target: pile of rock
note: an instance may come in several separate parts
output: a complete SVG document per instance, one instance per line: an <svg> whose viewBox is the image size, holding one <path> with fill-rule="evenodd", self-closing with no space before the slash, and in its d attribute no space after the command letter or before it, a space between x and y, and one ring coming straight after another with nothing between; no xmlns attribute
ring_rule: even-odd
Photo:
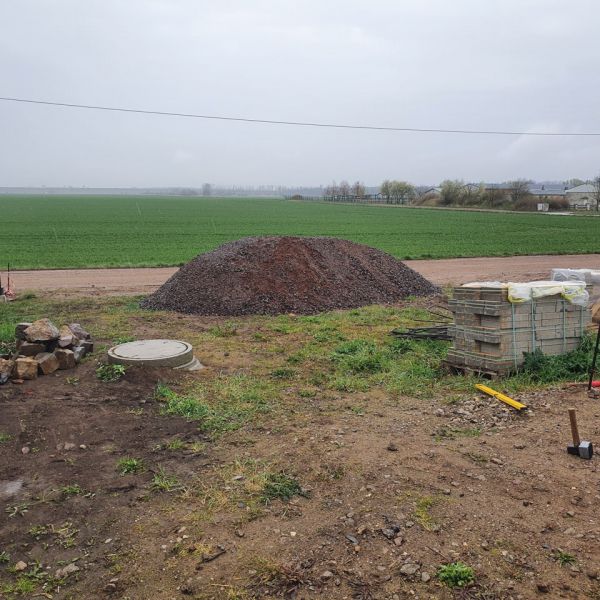
<svg viewBox="0 0 600 600"><path fill-rule="evenodd" d="M0 383L4 383L9 380L18 381L35 379L40 375L47 375L59 370L73 369L87 353L93 352L94 345L90 335L79 323L73 323L57 328L47 317L31 323L20 323L15 327L16 351L13 355L7 355L0 357Z"/></svg>

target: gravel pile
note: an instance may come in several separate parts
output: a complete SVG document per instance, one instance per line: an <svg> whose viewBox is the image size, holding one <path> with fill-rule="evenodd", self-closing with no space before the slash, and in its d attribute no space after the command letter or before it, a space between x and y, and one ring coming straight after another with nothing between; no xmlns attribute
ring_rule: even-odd
<svg viewBox="0 0 600 600"><path fill-rule="evenodd" d="M162 287L142 301L142 308L172 310L188 314L217 315L281 314L286 313L311 314L336 309L357 307L366 305L392 303L410 296L424 296L437 293L440 289L395 258L381 251L345 240L321 237L250 237L222 245L214 251L200 255L181 268Z"/></svg>

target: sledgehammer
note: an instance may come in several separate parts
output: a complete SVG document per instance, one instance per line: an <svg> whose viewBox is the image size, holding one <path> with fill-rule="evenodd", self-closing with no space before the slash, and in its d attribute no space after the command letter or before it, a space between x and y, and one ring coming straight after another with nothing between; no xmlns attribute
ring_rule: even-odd
<svg viewBox="0 0 600 600"><path fill-rule="evenodd" d="M593 447L592 442L580 440L577 423L575 409L571 408L568 410L570 421L573 443L567 446L567 452L570 454L576 455L584 459L591 459L593 455Z"/></svg>

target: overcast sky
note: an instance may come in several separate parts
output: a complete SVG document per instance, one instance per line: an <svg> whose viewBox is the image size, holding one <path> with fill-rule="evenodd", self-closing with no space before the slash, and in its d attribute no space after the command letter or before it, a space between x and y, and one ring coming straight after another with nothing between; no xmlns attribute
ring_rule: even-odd
<svg viewBox="0 0 600 600"><path fill-rule="evenodd" d="M117 0L5 0L0 3L0 95L67 102L270 119L431 128L504 129L523 131L600 131L600 2L594 0ZM219 184L325 184L332 180L360 180L374 186L387 177L432 184L446 178L499 181L521 177L556 180L573 177L591 177L600 171L600 138L527 138L333 130L99 112L0 102L0 186L34 185L149 186Z"/></svg>

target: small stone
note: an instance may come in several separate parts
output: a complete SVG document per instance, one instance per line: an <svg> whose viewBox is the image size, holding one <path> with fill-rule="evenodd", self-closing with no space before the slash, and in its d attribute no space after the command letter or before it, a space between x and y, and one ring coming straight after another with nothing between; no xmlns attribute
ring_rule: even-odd
<svg viewBox="0 0 600 600"><path fill-rule="evenodd" d="M489 461L497 465L502 465L504 464L503 461L495 457L492 457Z"/></svg>
<svg viewBox="0 0 600 600"><path fill-rule="evenodd" d="M430 581L431 577L430 573L424 572L421 574L421 581L424 583L426 583Z"/></svg>
<svg viewBox="0 0 600 600"><path fill-rule="evenodd" d="M527 506L526 507L531 505L533 503L529 500L525 499L524 501L523 499L523 506Z"/></svg>
<svg viewBox="0 0 600 600"><path fill-rule="evenodd" d="M92 336L78 323L72 323L68 325L70 330L73 334L75 336L80 340L89 340Z"/></svg>
<svg viewBox="0 0 600 600"><path fill-rule="evenodd" d="M382 530L381 528L381 533L388 539L392 540L396 536L396 532L394 529L388 528L383 528Z"/></svg>
<svg viewBox="0 0 600 600"><path fill-rule="evenodd" d="M63 448L65 451L69 451L74 449L76 448L76 444L71 442L66 442L63 447Z"/></svg>
<svg viewBox="0 0 600 600"><path fill-rule="evenodd" d="M444 416L445 414L443 409L440 408L436 410L435 413L436 416Z"/></svg>
<svg viewBox="0 0 600 600"><path fill-rule="evenodd" d="M400 573L403 575L407 576L411 576L415 574L420 568L419 564L413 563L404 563L400 568Z"/></svg>
<svg viewBox="0 0 600 600"><path fill-rule="evenodd" d="M17 571L24 571L26 568L27 570L27 563L23 561L18 561L14 566L14 570Z"/></svg>
<svg viewBox="0 0 600 600"><path fill-rule="evenodd" d="M55 575L57 579L61 579L71 574L79 571L81 569L74 563L70 563L63 568L56 571Z"/></svg>
<svg viewBox="0 0 600 600"><path fill-rule="evenodd" d="M65 370L73 368L76 366L75 357L73 351L66 349L57 349L54 353L58 361L60 370Z"/></svg>
<svg viewBox="0 0 600 600"><path fill-rule="evenodd" d="M397 452L398 450L398 448L396 444L392 442L390 442L387 446L387 450L391 452Z"/></svg>
<svg viewBox="0 0 600 600"><path fill-rule="evenodd" d="M235 532L238 537L243 538L245 534L243 530L239 529L238 528Z"/></svg>
<svg viewBox="0 0 600 600"><path fill-rule="evenodd" d="M51 374L59 368L59 364L58 360L54 354L46 352L42 352L34 357L38 364L38 369L41 374L46 375Z"/></svg>
<svg viewBox="0 0 600 600"><path fill-rule="evenodd" d="M575 529L571 527L568 527L564 532L565 535L575 535L576 533Z"/></svg>
<svg viewBox="0 0 600 600"><path fill-rule="evenodd" d="M30 448L26 446L23 446L21 450L22 454L25 455L30 453Z"/></svg>
<svg viewBox="0 0 600 600"><path fill-rule="evenodd" d="M357 538L351 534L350 535L349 533L345 535L346 539L352 543L353 544L357 544L359 543Z"/></svg>
<svg viewBox="0 0 600 600"><path fill-rule="evenodd" d="M33 322L24 332L25 338L28 342L45 342L58 340L59 336L59 330L49 319L44 318Z"/></svg>
<svg viewBox="0 0 600 600"><path fill-rule="evenodd" d="M321 580L326 581L330 579L334 576L332 572L330 571L325 571L320 575Z"/></svg>
<svg viewBox="0 0 600 600"><path fill-rule="evenodd" d="M517 443L512 446L516 449L525 449L526 447L527 446L523 443Z"/></svg>
<svg viewBox="0 0 600 600"><path fill-rule="evenodd" d="M396 546L400 546L403 544L404 540L405 539L401 536L396 536L393 541Z"/></svg>
<svg viewBox="0 0 600 600"><path fill-rule="evenodd" d="M81 342L81 346L85 349L86 354L93 353L94 349L94 345L93 341L89 340L85 340Z"/></svg>
<svg viewBox="0 0 600 600"><path fill-rule="evenodd" d="M13 376L15 379L28 380L36 379L38 375L38 364L36 359L27 357L29 358L17 358L14 364L13 372Z"/></svg>
<svg viewBox="0 0 600 600"><path fill-rule="evenodd" d="M541 583L537 583L537 588L538 592L543 593L549 593L550 589L550 586L547 584L543 583L539 582Z"/></svg>

